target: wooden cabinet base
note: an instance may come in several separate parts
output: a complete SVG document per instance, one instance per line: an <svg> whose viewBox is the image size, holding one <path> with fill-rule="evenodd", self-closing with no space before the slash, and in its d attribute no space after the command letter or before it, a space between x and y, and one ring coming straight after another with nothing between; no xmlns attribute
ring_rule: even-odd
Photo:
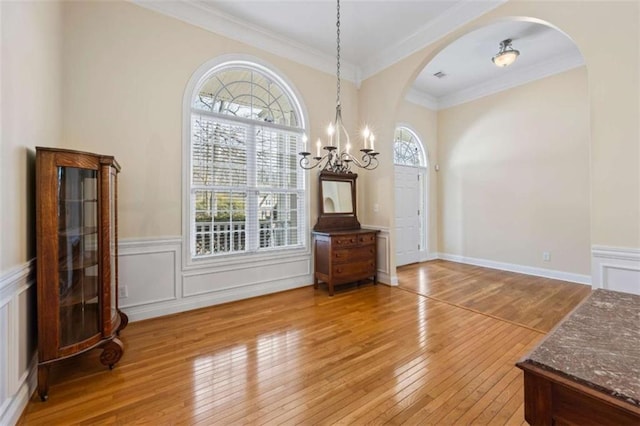
<svg viewBox="0 0 640 426"><path fill-rule="evenodd" d="M614 425L619 426L640 424L640 408L632 404L625 402L585 385L573 381L554 373L529 364L518 363L518 366L524 370L525 416L525 420L532 425Z"/></svg>
<svg viewBox="0 0 640 426"><path fill-rule="evenodd" d="M101 342L94 347L88 348L85 352L94 349L102 349L102 352L100 356L100 362L111 369L119 362L124 352L124 346L121 340L114 336L112 339L99 341ZM43 402L48 399L49 383L49 375L51 366L58 360L45 363L40 363L38 366L38 395ZM79 354L79 353L72 355L75 356Z"/></svg>
<svg viewBox="0 0 640 426"><path fill-rule="evenodd" d="M314 288L318 288L320 281L327 283L329 295L333 297L335 285L357 282L370 278L377 285L377 239L376 234L380 231L359 229L349 231L313 232L314 238L315 265L314 280Z"/></svg>

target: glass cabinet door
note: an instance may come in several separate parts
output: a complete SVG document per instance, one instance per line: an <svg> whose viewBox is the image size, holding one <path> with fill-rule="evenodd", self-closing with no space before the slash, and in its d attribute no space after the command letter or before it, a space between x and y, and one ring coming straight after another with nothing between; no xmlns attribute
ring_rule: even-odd
<svg viewBox="0 0 640 426"><path fill-rule="evenodd" d="M111 325L115 324L116 318L118 315L117 308L117 246L116 223L116 200L117 198L115 193L116 189L116 170L110 167L109 170L109 225L110 223L109 236L110 266L110 305Z"/></svg>
<svg viewBox="0 0 640 426"><path fill-rule="evenodd" d="M100 333L99 283L98 248L98 201L97 170L69 167L58 167L57 173L58 193L58 252L59 296L59 342L61 348L84 340Z"/></svg>

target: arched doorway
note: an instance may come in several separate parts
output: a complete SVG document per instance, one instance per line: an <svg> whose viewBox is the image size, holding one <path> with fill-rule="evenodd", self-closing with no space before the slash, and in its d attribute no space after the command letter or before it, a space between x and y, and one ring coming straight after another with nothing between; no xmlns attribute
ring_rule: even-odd
<svg viewBox="0 0 640 426"><path fill-rule="evenodd" d="M589 123L587 73L582 56L574 42L557 28L535 19L515 18L502 20L466 33L443 48L429 59L410 91L412 101L437 114L437 162L440 167L438 174L438 258L489 266L500 264L501 268L582 282L588 281L590 228L589 193ZM512 66L499 68L491 60L500 42L510 38L522 54ZM416 102L416 89L424 90L423 103Z"/></svg>

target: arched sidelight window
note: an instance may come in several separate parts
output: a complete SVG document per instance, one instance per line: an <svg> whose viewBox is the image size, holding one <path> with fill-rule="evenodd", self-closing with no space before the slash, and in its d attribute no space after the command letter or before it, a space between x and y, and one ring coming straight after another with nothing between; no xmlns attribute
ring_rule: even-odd
<svg viewBox="0 0 640 426"><path fill-rule="evenodd" d="M190 246L191 258L198 258L227 254L241 254L305 246L306 226L304 173L298 166L296 157L304 130L304 122L299 102L281 77L263 66L245 61L232 61L214 67L201 78L192 95L190 109Z"/></svg>
<svg viewBox="0 0 640 426"><path fill-rule="evenodd" d="M426 166L426 162L424 156L422 146L416 134L406 127L397 127L394 136L394 164L398 165L413 166Z"/></svg>

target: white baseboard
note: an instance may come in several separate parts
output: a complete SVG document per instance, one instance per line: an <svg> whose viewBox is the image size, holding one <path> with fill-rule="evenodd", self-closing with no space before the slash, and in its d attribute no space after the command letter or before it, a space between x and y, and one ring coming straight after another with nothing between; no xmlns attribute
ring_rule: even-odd
<svg viewBox="0 0 640 426"><path fill-rule="evenodd" d="M425 254L420 260L420 262L424 262L438 259L438 253L433 253L429 252L431 253L425 253Z"/></svg>
<svg viewBox="0 0 640 426"><path fill-rule="evenodd" d="M502 270L530 275L554 279L587 285L591 285L591 277L587 275L566 272L541 268L482 259L444 253L438 253L438 258L445 260L462 263L494 269Z"/></svg>
<svg viewBox="0 0 640 426"><path fill-rule="evenodd" d="M34 313L29 310L29 291L35 291L35 277L35 258L23 264L11 269L0 275L0 425L12 425L17 422L35 389L37 382L37 351L27 353L31 347L30 343L35 341L36 336L19 336L21 330L32 330L27 325L36 318L28 318ZM27 365L26 369L21 371L20 365Z"/></svg>
<svg viewBox="0 0 640 426"><path fill-rule="evenodd" d="M605 246L592 246L592 262L591 260L593 282L592 286L595 290L599 288L626 292L636 294L640 294L640 249L636 248L628 248Z"/></svg>

